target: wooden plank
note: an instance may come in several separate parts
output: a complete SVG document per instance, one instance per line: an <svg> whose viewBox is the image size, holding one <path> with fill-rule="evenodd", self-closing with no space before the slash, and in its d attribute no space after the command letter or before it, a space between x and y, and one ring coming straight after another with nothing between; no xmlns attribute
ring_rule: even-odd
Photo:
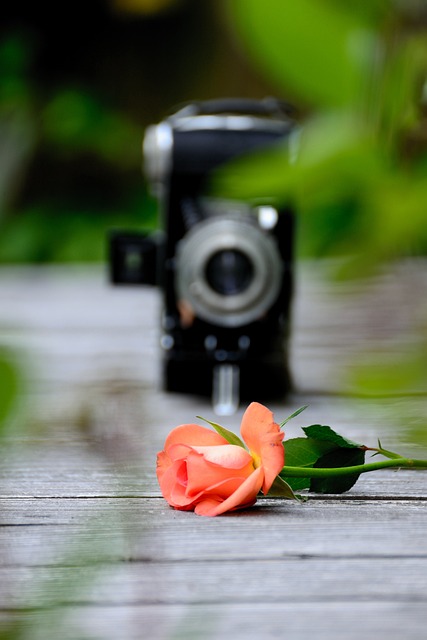
<svg viewBox="0 0 427 640"><path fill-rule="evenodd" d="M132 380L143 386L155 386L159 382L158 357L158 344L160 301L158 291L150 288L115 288L108 284L104 267L61 267L56 265L36 268L1 268L0 273L0 341L32 352L39 388L45 388L46 381L65 392L68 384L78 385L83 382L117 379ZM424 303L427 293L427 267L424 259L404 263L370 281L331 282L327 277L334 263L322 261L298 263L296 267L296 292L292 315L291 367L297 391L301 393L336 393L352 390L349 378L349 358L387 349L394 354L415 345L425 323Z"/></svg>
<svg viewBox="0 0 427 640"><path fill-rule="evenodd" d="M427 493L426 472L387 471L364 475L350 493L341 497L313 496L304 505L263 498L253 509L210 520L170 509L160 495L154 472L155 455L173 425L194 421L196 414L213 418L209 400L161 393L158 374L158 329L159 295L155 290L111 289L101 268L0 269L0 342L17 348L27 362L30 386L26 410L17 415L0 452L0 620L15 627L17 637L29 640L84 637L140 639L142 633L155 640L174 638L276 638L334 640L375 637L379 640L423 638L426 629ZM425 395L387 400L348 399L350 360L365 350L402 349L396 338L410 331L409 349L421 326L427 289L426 262L403 265L371 282L331 283L324 276L329 266L317 263L298 266L291 359L296 386L292 394L271 406L279 421L303 404L311 405L294 424L287 425L287 438L300 434L300 426L316 422L328 423L349 438L373 445L379 436L385 445L423 457L399 415L425 413ZM222 423L238 432L243 409Z"/></svg>
<svg viewBox="0 0 427 640"><path fill-rule="evenodd" d="M246 604L265 602L269 603L320 601L350 602L356 605L361 602L374 601L405 603L416 601L427 603L427 581L427 556L408 558L332 558L279 558L267 560L252 557L248 561L228 559L216 563L195 559L191 562L133 562L117 566L103 565L60 567L15 567L12 578L8 570L0 569L0 580L5 583L1 595L3 608L15 610L51 606L56 603L63 605L84 604L90 606L170 605L175 604L193 605Z"/></svg>
<svg viewBox="0 0 427 640"><path fill-rule="evenodd" d="M205 519L170 509L159 499L99 499L3 500L7 508L0 531L0 557L4 560L0 572L0 600L3 609L13 613L21 623L32 621L49 638L53 628L45 627L49 620L58 633L58 620L68 628L93 629L98 637L108 638L127 628L125 638L138 637L134 624L153 624L152 638L165 638L177 632L188 633L188 620L204 638L203 623L214 611L217 624L210 628L208 638L227 638L227 629L235 628L238 639L262 630L274 637L283 623L299 639L311 630L318 637L352 637L355 630L369 634L376 628L377 638L416 637L426 620L427 554L425 501L355 503L345 500L311 501L303 505L266 500L256 509L215 519ZM104 627L103 613L113 611L108 630ZM39 606L44 613L43 622L31 608ZM399 611L399 618L389 617L389 610ZM34 514L34 502L44 507ZM321 612L330 616L320 624ZM304 610L307 620L298 619ZM362 611L367 616L357 623ZM320 627L311 626L314 619Z"/></svg>
<svg viewBox="0 0 427 640"><path fill-rule="evenodd" d="M34 473L34 468L23 460L21 465L8 466L4 467L4 477L0 476L0 499L17 497L40 498L72 497L90 498L124 496L145 497L160 497L160 491L152 469L142 470L132 467L122 470L113 466L109 468L89 465L84 469L75 470L63 461L58 462L56 471L51 467ZM427 498L426 471L396 470L382 470L361 476L355 486L345 495L349 499L366 499L377 498L396 499Z"/></svg>
<svg viewBox="0 0 427 640"><path fill-rule="evenodd" d="M360 640L360 637L393 640L423 640L425 633L425 602L358 602L356 606L349 602L329 602L325 600L306 602L283 601L266 602L179 605L91 606L56 607L52 610L32 611L16 616L20 638L27 640L57 640L59 631L63 640L74 640L81 637L108 640L116 640L119 635L127 640L139 640L147 634L152 640L187 639L225 640L231 637L258 640L275 640L280 637L295 640L306 640L310 637L334 640Z"/></svg>
<svg viewBox="0 0 427 640"><path fill-rule="evenodd" d="M103 444L98 441L64 441L55 442L53 438L25 444L19 447L3 447L0 459L0 497L80 497L115 496L156 497L161 495L155 475L156 452L162 445L156 435L141 440L133 437L123 442L117 438ZM369 473L361 476L348 495L354 497L427 498L427 471L400 470L390 469ZM113 445L114 449L112 457L105 455ZM418 455L424 455L423 451L418 451Z"/></svg>
<svg viewBox="0 0 427 640"><path fill-rule="evenodd" d="M191 513L174 511L167 506L162 499L112 498L84 499L27 500L4 500L0 538L0 550L3 564L12 567L30 565L63 564L67 562L78 565L80 557L84 563L92 558L110 562L137 561L155 562L241 559L246 560L277 559L288 557L366 558L425 557L427 553L426 529L427 511L425 500L377 500L315 499L303 504L267 499L260 501L256 508L215 519L199 519Z"/></svg>

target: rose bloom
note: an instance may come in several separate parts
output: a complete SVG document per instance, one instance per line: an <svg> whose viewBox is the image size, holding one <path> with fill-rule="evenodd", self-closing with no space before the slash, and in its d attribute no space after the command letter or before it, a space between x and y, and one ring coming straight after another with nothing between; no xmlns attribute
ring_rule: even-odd
<svg viewBox="0 0 427 640"><path fill-rule="evenodd" d="M194 510L198 515L214 516L253 505L260 490L267 495L276 477L284 467L284 448L282 442L284 434L274 421L272 412L259 403L251 403L244 414L241 425L241 435L247 446L249 451L240 446L231 444L222 436L208 428L195 424L181 425L172 430L165 442L164 450L157 454L157 476L163 496L172 507L181 510Z"/></svg>

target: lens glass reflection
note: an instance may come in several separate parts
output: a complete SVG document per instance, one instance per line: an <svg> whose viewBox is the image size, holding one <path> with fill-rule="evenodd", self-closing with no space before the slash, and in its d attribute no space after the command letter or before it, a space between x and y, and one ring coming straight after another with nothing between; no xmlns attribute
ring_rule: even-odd
<svg viewBox="0 0 427 640"><path fill-rule="evenodd" d="M254 269L252 263L246 255L241 251L230 249L216 252L207 262L205 274L206 279L211 288L216 292L222 295L229 296L241 293L248 287L253 278Z"/></svg>

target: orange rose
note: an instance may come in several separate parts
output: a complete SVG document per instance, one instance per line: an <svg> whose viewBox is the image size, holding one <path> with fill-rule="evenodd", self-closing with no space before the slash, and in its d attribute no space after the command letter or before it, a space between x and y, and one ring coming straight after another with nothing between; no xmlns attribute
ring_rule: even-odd
<svg viewBox="0 0 427 640"><path fill-rule="evenodd" d="M163 496L172 507L182 510L194 510L198 515L213 516L233 510L253 505L260 490L267 494L284 465L283 433L274 421L272 412L259 403L251 403L244 414L241 425L241 435L248 447L249 452L243 447L229 443L225 438L208 428L195 424L182 425L172 430L166 440L164 450L157 454L157 476Z"/></svg>

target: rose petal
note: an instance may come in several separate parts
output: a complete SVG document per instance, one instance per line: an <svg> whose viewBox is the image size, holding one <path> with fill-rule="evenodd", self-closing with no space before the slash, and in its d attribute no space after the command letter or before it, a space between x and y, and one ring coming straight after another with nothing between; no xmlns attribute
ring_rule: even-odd
<svg viewBox="0 0 427 640"><path fill-rule="evenodd" d="M221 500L216 500L213 498L207 498L200 502L195 506L194 510L197 515L212 517L221 514L216 512L218 507L222 504ZM256 498L245 504L240 505L231 510L245 509L253 506L256 502Z"/></svg>
<svg viewBox="0 0 427 640"><path fill-rule="evenodd" d="M189 452L193 450L192 446L185 444L180 443L178 444L174 444L168 447L167 451L167 455L169 456L172 461L185 459L188 456Z"/></svg>
<svg viewBox="0 0 427 640"><path fill-rule="evenodd" d="M194 504L198 503L208 498L213 498L222 501L229 497L245 482L246 478L232 477L234 478L229 478L209 487L205 490L200 491L196 496L192 496Z"/></svg>
<svg viewBox="0 0 427 640"><path fill-rule="evenodd" d="M174 428L169 434L166 439L164 449L167 452L172 445L185 443L186 445L193 446L211 446L228 444L227 440L211 429L195 424L186 424Z"/></svg>
<svg viewBox="0 0 427 640"><path fill-rule="evenodd" d="M163 476L167 470L172 464L171 458L163 451L162 451L157 454L157 459L156 470L157 476L159 483L160 483Z"/></svg>
<svg viewBox="0 0 427 640"><path fill-rule="evenodd" d="M192 450L204 455L205 459L213 464L230 469L237 468L241 468L246 465L253 462L252 456L246 450L239 446L227 444L228 445L204 446L192 446L185 444L174 444L168 448L167 454L172 461L183 459L187 457Z"/></svg>
<svg viewBox="0 0 427 640"><path fill-rule="evenodd" d="M186 510L193 509L201 502L211 499L221 503L234 494L246 479L236 477L229 478L207 488L202 490L198 494L192 495L186 495L181 487L177 482L173 486L172 491L168 501L170 505L179 510ZM255 500L250 503L255 503Z"/></svg>
<svg viewBox="0 0 427 640"><path fill-rule="evenodd" d="M261 453L261 438L270 431L273 424L274 424L273 413L267 408L261 404L253 401L248 407L245 412L242 419L240 431L243 438L250 450L252 452L259 456Z"/></svg>
<svg viewBox="0 0 427 640"><path fill-rule="evenodd" d="M221 446L202 447L194 446L193 450L204 455L205 460L213 464L229 469L241 469L249 464L253 464L252 456L246 450L239 446L229 444Z"/></svg>
<svg viewBox="0 0 427 640"><path fill-rule="evenodd" d="M261 460L264 471L264 481L262 489L263 493L267 494L277 476L283 469L285 461L285 454L282 441L284 434L277 434L276 438L272 433L267 442L262 444L261 453Z"/></svg>
<svg viewBox="0 0 427 640"><path fill-rule="evenodd" d="M283 468L284 464L284 450L282 442L284 437L284 433L280 431L279 425L274 422L273 413L263 405L254 402L250 404L243 416L241 426L241 434L251 452L258 458L260 463L264 469L264 479L262 489L265 495L266 494L277 476Z"/></svg>
<svg viewBox="0 0 427 640"><path fill-rule="evenodd" d="M211 516L215 516L233 510L246 507L255 503L257 495L263 483L264 476L263 469L260 467L253 472L240 486L233 494L221 503L215 500L215 504L212 504L212 498L208 498L207 501L201 501L195 506L195 511L198 515Z"/></svg>
<svg viewBox="0 0 427 640"><path fill-rule="evenodd" d="M193 499L186 496L186 465L185 461L177 461L172 463L159 480L160 488L163 496L172 507L181 508L192 504Z"/></svg>
<svg viewBox="0 0 427 640"><path fill-rule="evenodd" d="M219 491L219 487L223 486L219 494L227 498L254 470L251 457L247 453L248 459L245 466L233 469L222 467L216 464L209 462L203 454L192 450L187 457L187 482L186 497L194 497L202 493L211 493ZM226 482L233 482L233 487L226 487ZM220 448L226 448L225 446Z"/></svg>
<svg viewBox="0 0 427 640"><path fill-rule="evenodd" d="M209 497L200 502L196 505L194 510L197 515L207 516L212 514L210 513L215 510L222 502L221 500L213 497Z"/></svg>

